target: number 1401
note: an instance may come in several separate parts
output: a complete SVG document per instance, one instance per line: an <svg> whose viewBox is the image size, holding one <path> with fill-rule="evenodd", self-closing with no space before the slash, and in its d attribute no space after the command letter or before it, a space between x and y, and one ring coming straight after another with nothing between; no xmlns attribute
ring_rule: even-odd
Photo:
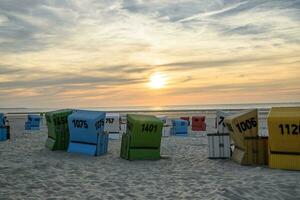
<svg viewBox="0 0 300 200"><path fill-rule="evenodd" d="M142 132L156 132L157 130L157 125L149 124L142 124Z"/></svg>

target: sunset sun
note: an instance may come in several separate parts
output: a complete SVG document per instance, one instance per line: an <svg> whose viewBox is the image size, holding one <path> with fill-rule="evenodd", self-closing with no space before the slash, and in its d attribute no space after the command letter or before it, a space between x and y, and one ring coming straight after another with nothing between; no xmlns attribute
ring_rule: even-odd
<svg viewBox="0 0 300 200"><path fill-rule="evenodd" d="M164 75L158 72L157 72L153 74L149 77L149 86L154 89L158 89L163 88L166 84L166 79Z"/></svg>

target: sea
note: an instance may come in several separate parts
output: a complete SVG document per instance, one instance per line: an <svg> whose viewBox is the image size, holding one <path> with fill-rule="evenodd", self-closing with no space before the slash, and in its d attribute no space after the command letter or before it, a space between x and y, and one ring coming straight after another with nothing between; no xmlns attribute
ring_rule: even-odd
<svg viewBox="0 0 300 200"><path fill-rule="evenodd" d="M194 105L177 105L155 106L130 106L108 107L70 107L68 108L75 109L102 111L111 112L130 113L135 112L139 113L144 112L156 113L157 112L161 113L168 112L193 112L200 111L205 112L203 111L228 110L233 110L252 109L256 108L260 110L268 110L272 107L300 107L300 102L287 102L285 103L260 103L238 104L216 104ZM41 107L31 108L0 108L0 112L10 114L17 114L36 113L40 113L61 109L63 109L58 107L54 108L43 108Z"/></svg>

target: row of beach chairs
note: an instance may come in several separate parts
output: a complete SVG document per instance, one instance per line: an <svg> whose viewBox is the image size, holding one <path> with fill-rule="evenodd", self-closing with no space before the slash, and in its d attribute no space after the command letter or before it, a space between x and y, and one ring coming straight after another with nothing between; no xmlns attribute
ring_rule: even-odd
<svg viewBox="0 0 300 200"><path fill-rule="evenodd" d="M130 160L143 159L160 159L160 145L162 136L179 135L184 135L188 133L188 128L190 120L186 118L170 120L165 116L157 116L128 114L126 122L117 113L107 114L104 112L95 111L75 110L66 109L46 113L46 118L48 130L48 137L45 146L51 150L66 150L72 153L82 153L97 156L105 154L108 148L108 142L109 134L113 138L117 139L122 135L122 140L120 157ZM300 170L300 107L286 108L272 108L269 113L267 120L267 130L262 128L265 124L258 119L258 113L257 109L244 111L237 113L233 113L218 111L216 119L216 132L207 134L209 158L216 159L221 158L223 159L230 158L242 165L268 165L272 168L289 169L293 169ZM39 129L41 117L37 115L29 115L24 129L31 130L35 130ZM9 138L9 128L6 124L5 116L0 113L0 140L4 140ZM206 130L205 117L192 117L192 130ZM124 124L122 134L120 133L120 128Z"/></svg>
<svg viewBox="0 0 300 200"><path fill-rule="evenodd" d="M269 113L267 119L268 136L264 128L258 135L261 124L258 119L258 113L257 109L249 110L234 114L219 111L217 114L217 133L207 134L208 138L209 152L209 157L214 159L221 158L230 158L242 165L267 165L271 168L287 169L292 170L300 170L300 107L285 107L281 108L272 108Z"/></svg>
<svg viewBox="0 0 300 200"><path fill-rule="evenodd" d="M189 117L182 117L179 119L171 119L166 116L159 115L161 116L156 116L163 121L163 125L162 136L167 137L171 135L187 135L189 129L190 121ZM109 133L109 139L120 139L120 133L125 133L127 124L126 117L121 117L119 113L107 113L106 115L104 131ZM39 114L27 114L27 121L25 121L24 128L27 131L40 130L40 126L45 123L44 120L43 114L37 115ZM193 116L192 118L191 131L205 131L206 127L205 116ZM0 132L1 140L3 141L9 139L9 125L4 121L8 121L2 112L0 116L1 118L1 122L3 121Z"/></svg>

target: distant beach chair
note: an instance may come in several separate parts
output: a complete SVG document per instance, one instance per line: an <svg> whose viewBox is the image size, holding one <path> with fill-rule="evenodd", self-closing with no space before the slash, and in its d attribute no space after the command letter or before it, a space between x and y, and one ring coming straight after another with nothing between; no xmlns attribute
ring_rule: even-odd
<svg viewBox="0 0 300 200"><path fill-rule="evenodd" d="M46 147L50 149L51 150L68 150L69 138L68 117L71 113L72 114L73 110L69 109L60 109L62 110L58 110L46 113L46 119L48 130L48 137L46 141Z"/></svg>
<svg viewBox="0 0 300 200"><path fill-rule="evenodd" d="M25 130L40 130L40 123L41 119L40 115L36 115L30 114L27 117L27 121L25 123Z"/></svg>
<svg viewBox="0 0 300 200"><path fill-rule="evenodd" d="M127 125L127 121L126 116L120 116L120 133L121 135L126 133Z"/></svg>
<svg viewBox="0 0 300 200"><path fill-rule="evenodd" d="M106 116L105 122L104 131L109 134L109 139L120 139L120 114L116 113L107 113Z"/></svg>
<svg viewBox="0 0 300 200"><path fill-rule="evenodd" d="M206 131L206 129L205 116L193 116L192 119L192 131Z"/></svg>
<svg viewBox="0 0 300 200"><path fill-rule="evenodd" d="M216 123L217 133L208 133L207 135L209 151L209 158L214 159L223 159L230 158L231 154L231 149L229 131L226 126L225 123L225 117L229 116L230 114L225 112L219 111L217 111Z"/></svg>
<svg viewBox="0 0 300 200"><path fill-rule="evenodd" d="M6 124L6 117L4 113L0 113L0 127L4 127Z"/></svg>
<svg viewBox="0 0 300 200"><path fill-rule="evenodd" d="M272 108L269 113L268 119L269 139L269 167L272 168L283 169L296 170L300 170L300 107L279 107L277 108Z"/></svg>
<svg viewBox="0 0 300 200"><path fill-rule="evenodd" d="M229 131L231 137L234 143L234 149L232 155L232 159L242 165L264 165L268 163L268 152L267 150L268 138L264 137L258 137L258 118L257 109L252 109L254 110L249 110L241 112L237 114L231 115L225 118L225 123Z"/></svg>
<svg viewBox="0 0 300 200"><path fill-rule="evenodd" d="M149 115L145 115L127 114L127 129L126 133L122 135L122 140L120 157L124 159L131 160L151 160L160 159L160 149L162 133L163 123L162 121L154 116Z"/></svg>
<svg viewBox="0 0 300 200"><path fill-rule="evenodd" d="M10 139L10 128L6 123L6 115L5 117L4 113L0 113L0 141L5 141L9 139Z"/></svg>
<svg viewBox="0 0 300 200"><path fill-rule="evenodd" d="M163 137L167 137L171 136L172 132L172 120L170 120L167 116L163 115L159 115L155 117L159 118L164 124L163 123L162 135Z"/></svg>
<svg viewBox="0 0 300 200"><path fill-rule="evenodd" d="M258 135L264 137L268 137L269 135L268 130L267 119L267 115L265 116L260 116L258 120L259 126Z"/></svg>
<svg viewBox="0 0 300 200"><path fill-rule="evenodd" d="M106 113L104 112L94 111L76 110L72 114L68 116L68 124L70 135L70 142L68 148L68 153L78 153L90 155L95 156L99 156L107 153L108 145L108 134L104 133L104 126Z"/></svg>
<svg viewBox="0 0 300 200"><path fill-rule="evenodd" d="M180 119L185 120L188 122L188 126L190 126L190 117L180 117Z"/></svg>
<svg viewBox="0 0 300 200"><path fill-rule="evenodd" d="M172 130L172 134L175 135L187 135L188 133L188 121L180 119L175 119L173 120L172 121L172 126L173 124Z"/></svg>

